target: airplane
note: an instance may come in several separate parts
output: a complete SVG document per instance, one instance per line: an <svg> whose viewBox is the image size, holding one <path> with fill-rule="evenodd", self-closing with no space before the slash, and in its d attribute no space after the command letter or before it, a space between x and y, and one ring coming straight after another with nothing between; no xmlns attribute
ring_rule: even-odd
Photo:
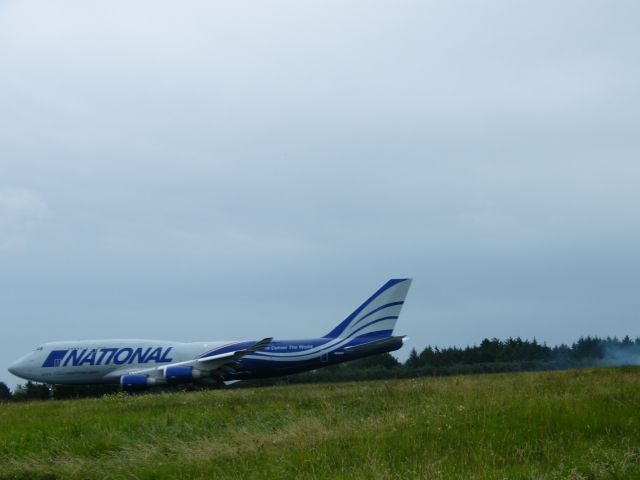
<svg viewBox="0 0 640 480"><path fill-rule="evenodd" d="M47 384L120 384L123 390L138 390L156 386L186 383L214 383L220 386L242 380L281 376L312 370L331 365L400 349L407 337L392 335L412 279L391 279L386 283L344 320L323 337L298 340L275 340L267 338L257 341L172 342L168 341L115 339L56 342L42 344L10 365L9 371L18 377Z"/></svg>

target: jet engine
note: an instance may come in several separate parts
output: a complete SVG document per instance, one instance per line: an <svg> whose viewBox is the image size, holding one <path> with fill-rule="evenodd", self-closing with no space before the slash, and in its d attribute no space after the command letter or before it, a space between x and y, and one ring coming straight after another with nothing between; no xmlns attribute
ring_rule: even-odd
<svg viewBox="0 0 640 480"><path fill-rule="evenodd" d="M146 388L152 386L156 385L157 382L155 378L150 378L149 376L142 374L132 374L128 375L125 375L120 378L120 382L123 390L137 390Z"/></svg>
<svg viewBox="0 0 640 480"><path fill-rule="evenodd" d="M172 384L179 383L183 383L190 382L197 379L201 378L202 374L201 371L190 366L175 366L167 367L164 371L164 376L167 382Z"/></svg>

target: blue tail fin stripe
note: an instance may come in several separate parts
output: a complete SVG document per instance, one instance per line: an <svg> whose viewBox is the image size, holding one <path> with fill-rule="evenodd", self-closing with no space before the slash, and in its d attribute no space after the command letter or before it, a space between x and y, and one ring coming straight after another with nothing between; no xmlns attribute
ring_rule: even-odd
<svg viewBox="0 0 640 480"><path fill-rule="evenodd" d="M403 305L404 301L399 301L395 302L392 302L379 307L373 310L358 320L352 325L350 326L353 328L367 318L376 313L384 309L394 306Z"/></svg>
<svg viewBox="0 0 640 480"><path fill-rule="evenodd" d="M376 323L392 319L398 319L398 316L387 316L375 320L370 322L365 325L362 326L350 334L348 338L352 337L354 335L360 331Z"/></svg>
<svg viewBox="0 0 640 480"><path fill-rule="evenodd" d="M350 323L356 317L372 302L385 291L397 284L407 280L408 279L391 279L384 285L367 300L350 315L342 322L329 333L324 338L334 338L340 335Z"/></svg>

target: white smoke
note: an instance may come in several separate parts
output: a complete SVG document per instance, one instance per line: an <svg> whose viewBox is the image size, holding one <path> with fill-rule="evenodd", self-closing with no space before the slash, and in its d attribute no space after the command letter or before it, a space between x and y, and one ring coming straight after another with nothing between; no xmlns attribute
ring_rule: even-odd
<svg viewBox="0 0 640 480"><path fill-rule="evenodd" d="M608 366L640 365L640 346L632 343L628 345L615 345L605 344L604 349L604 358L597 364Z"/></svg>

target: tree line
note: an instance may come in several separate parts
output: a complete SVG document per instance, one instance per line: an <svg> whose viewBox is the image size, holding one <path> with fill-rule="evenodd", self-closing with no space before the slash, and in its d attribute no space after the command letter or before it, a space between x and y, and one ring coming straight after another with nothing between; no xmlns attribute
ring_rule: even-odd
<svg viewBox="0 0 640 480"><path fill-rule="evenodd" d="M587 336L580 338L571 345L562 344L552 348L543 343L538 343L536 339L529 341L518 337L501 340L496 338L490 339L484 339L478 346L468 346L464 348L452 347L441 349L429 346L418 354L414 348L411 352L405 366L412 368L428 366L438 367L469 364L512 362L538 362L561 361L567 363L581 363L586 360L592 360L617 359L622 361L627 357L631 359L640 355L640 336L633 341L628 335L621 339L609 337L603 338Z"/></svg>
<svg viewBox="0 0 640 480"><path fill-rule="evenodd" d="M482 340L479 345L441 348L429 345L419 352L413 348L404 364L389 354L381 354L312 371L281 378L240 382L237 386L244 387L290 383L301 383L335 381L347 381L361 379L398 378L515 371L550 370L595 366L640 364L640 336L634 340L627 336L623 338L586 336L569 345L563 344L551 347L536 340L524 340L519 337L502 340L495 338ZM48 386L31 382L17 386L13 392L4 383L0 382L0 402L89 397L99 396L119 391L119 385ZM166 390L211 388L196 385L162 387Z"/></svg>

